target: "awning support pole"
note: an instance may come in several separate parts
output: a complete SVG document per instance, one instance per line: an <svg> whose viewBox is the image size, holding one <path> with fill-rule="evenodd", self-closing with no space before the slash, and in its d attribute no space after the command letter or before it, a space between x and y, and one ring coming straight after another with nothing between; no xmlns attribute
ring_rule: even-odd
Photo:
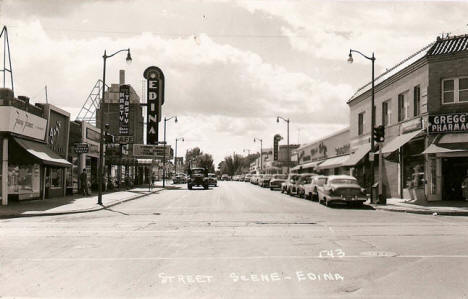
<svg viewBox="0 0 468 299"><path fill-rule="evenodd" d="M8 136L3 138L2 165L2 205L6 206L7 204L8 206Z"/></svg>

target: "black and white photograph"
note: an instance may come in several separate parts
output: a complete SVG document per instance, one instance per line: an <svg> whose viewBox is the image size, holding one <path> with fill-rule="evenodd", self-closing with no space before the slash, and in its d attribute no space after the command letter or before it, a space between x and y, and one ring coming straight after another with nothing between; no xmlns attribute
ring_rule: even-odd
<svg viewBox="0 0 468 299"><path fill-rule="evenodd" d="M0 298L287 298L433 298L468 299L468 1L231 0L0 0Z"/></svg>

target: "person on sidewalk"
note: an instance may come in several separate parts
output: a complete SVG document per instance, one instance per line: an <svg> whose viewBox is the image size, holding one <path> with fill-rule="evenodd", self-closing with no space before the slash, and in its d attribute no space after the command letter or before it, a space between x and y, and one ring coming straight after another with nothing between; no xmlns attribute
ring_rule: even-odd
<svg viewBox="0 0 468 299"><path fill-rule="evenodd" d="M465 200L466 201L468 201L468 171L467 169L466 174L463 180L461 188L462 188L462 193Z"/></svg>
<svg viewBox="0 0 468 299"><path fill-rule="evenodd" d="M86 169L83 169L82 174L81 172L80 179L81 193L83 196L87 196L89 195L88 186L87 174Z"/></svg>

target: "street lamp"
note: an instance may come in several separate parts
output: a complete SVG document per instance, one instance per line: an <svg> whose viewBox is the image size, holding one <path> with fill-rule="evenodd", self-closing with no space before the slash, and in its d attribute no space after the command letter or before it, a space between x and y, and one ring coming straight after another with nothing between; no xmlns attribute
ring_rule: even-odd
<svg viewBox="0 0 468 299"><path fill-rule="evenodd" d="M373 130L375 126L375 122L374 99L375 92L374 83L375 80L374 75L374 67L376 58L375 57L373 52L371 57L367 56L360 52L359 51L350 49L348 60L347 60L349 64L353 63L353 59L352 54L354 52L359 54L372 62L372 78L371 85L372 83L371 94L371 126L370 135L371 147L370 151L373 155L375 150L374 143L374 141ZM370 162L371 162L370 172L371 182L371 193L370 191L371 196L370 199L372 203L373 201L373 197L372 186L374 182L374 158L373 156ZM380 185L379 188L381 188Z"/></svg>
<svg viewBox="0 0 468 299"><path fill-rule="evenodd" d="M182 137L178 138L176 138L175 143L175 151L174 166L175 168L174 173L177 174L177 145L178 141L180 141L184 142L184 138Z"/></svg>
<svg viewBox="0 0 468 299"><path fill-rule="evenodd" d="M289 137L289 126L290 122L289 118L287 119L280 116L277 116L277 122L278 124L280 119L286 122L287 124L287 172L289 175L290 169L290 154Z"/></svg>
<svg viewBox="0 0 468 299"><path fill-rule="evenodd" d="M259 138L254 137L254 142L259 141L260 143L260 150L261 148L260 153L260 174L263 170L262 154L263 151L262 148L262 144L263 140Z"/></svg>
<svg viewBox="0 0 468 299"><path fill-rule="evenodd" d="M163 159L163 189L165 186L165 182L166 164L166 122L172 119L175 119L175 123L177 123L177 116L174 116L167 118L165 116L164 121L164 142Z"/></svg>
<svg viewBox="0 0 468 299"><path fill-rule="evenodd" d="M106 82L105 77L106 79L106 60L121 52L127 51L127 55L126 60L127 64L131 64L132 60L130 52L130 49L122 49L108 56L105 49L103 59L103 79L102 96L99 107L100 109L99 115L100 121L100 149L99 154L98 177L97 175L98 183L98 204L102 206L102 184L104 175L103 170L103 161L104 139L104 107L103 108Z"/></svg>

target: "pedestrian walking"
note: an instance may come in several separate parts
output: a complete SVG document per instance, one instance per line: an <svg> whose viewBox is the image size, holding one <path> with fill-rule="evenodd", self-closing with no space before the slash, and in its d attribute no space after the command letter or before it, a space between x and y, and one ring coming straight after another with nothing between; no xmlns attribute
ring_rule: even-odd
<svg viewBox="0 0 468 299"><path fill-rule="evenodd" d="M84 197L85 196L89 195L88 186L87 174L86 169L83 169L83 170L80 176L80 181L81 193Z"/></svg>
<svg viewBox="0 0 468 299"><path fill-rule="evenodd" d="M468 171L467 169L466 174L463 180L462 185L462 193L465 200L468 201Z"/></svg>

